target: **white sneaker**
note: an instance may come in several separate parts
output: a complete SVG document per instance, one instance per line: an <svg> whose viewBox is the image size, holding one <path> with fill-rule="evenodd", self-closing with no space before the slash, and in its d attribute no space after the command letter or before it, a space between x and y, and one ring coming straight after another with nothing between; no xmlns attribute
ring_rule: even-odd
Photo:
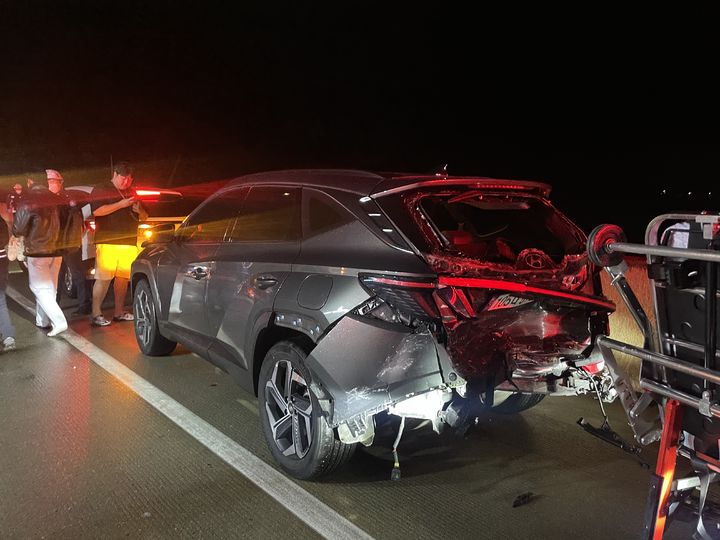
<svg viewBox="0 0 720 540"><path fill-rule="evenodd" d="M3 340L2 344L3 348L3 352L6 352L11 351L16 349L16 342L14 337L8 337Z"/></svg>
<svg viewBox="0 0 720 540"><path fill-rule="evenodd" d="M52 337L56 336L61 333L67 330L68 329L68 325L67 324L59 326L53 328L50 332L48 332L47 336Z"/></svg>

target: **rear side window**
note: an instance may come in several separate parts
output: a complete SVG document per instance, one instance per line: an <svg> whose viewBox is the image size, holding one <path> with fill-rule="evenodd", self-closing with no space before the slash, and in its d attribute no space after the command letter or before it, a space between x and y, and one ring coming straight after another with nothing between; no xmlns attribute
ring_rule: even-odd
<svg viewBox="0 0 720 540"><path fill-rule="evenodd" d="M301 189L296 187L268 186L259 186L251 188L240 211L235 219L230 236L230 240L236 242L278 242L299 240L301 236Z"/></svg>
<svg viewBox="0 0 720 540"><path fill-rule="evenodd" d="M341 227L354 221L354 217L350 213L333 201L313 190L308 190L307 223L309 229L307 232L309 238Z"/></svg>
<svg viewBox="0 0 720 540"><path fill-rule="evenodd" d="M225 239L227 229L234 220L242 204L243 197L246 192L246 189L235 189L209 200L188 217L182 227L178 230L178 234L182 241L198 243L219 243Z"/></svg>

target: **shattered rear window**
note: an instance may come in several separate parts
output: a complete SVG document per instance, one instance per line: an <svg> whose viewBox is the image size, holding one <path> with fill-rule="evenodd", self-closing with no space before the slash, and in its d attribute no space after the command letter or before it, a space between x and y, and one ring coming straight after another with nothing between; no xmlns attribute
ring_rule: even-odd
<svg viewBox="0 0 720 540"><path fill-rule="evenodd" d="M500 194L495 195L466 191L452 194L425 195L421 197L416 208L422 210L446 250L462 253L466 256L494 263L514 263L519 253L527 249L540 250L558 264L565 256L583 253L584 245L582 236L578 229L553 207L545 201L536 197Z"/></svg>

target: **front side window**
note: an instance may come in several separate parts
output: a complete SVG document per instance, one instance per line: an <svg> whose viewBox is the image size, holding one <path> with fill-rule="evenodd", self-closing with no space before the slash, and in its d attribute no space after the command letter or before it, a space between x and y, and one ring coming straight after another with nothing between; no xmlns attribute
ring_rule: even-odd
<svg viewBox="0 0 720 540"><path fill-rule="evenodd" d="M296 187L268 186L257 186L251 188L235 220L229 239L234 242L285 242L299 240L301 236L301 226L300 222L301 208L301 189Z"/></svg>
<svg viewBox="0 0 720 540"><path fill-rule="evenodd" d="M197 243L219 243L225 239L228 228L241 208L246 189L234 189L209 200L190 215L178 232L181 241Z"/></svg>

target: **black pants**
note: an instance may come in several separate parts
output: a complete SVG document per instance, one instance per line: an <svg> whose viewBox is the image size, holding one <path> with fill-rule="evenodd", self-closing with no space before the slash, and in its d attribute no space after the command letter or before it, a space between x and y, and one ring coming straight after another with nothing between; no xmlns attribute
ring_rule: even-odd
<svg viewBox="0 0 720 540"><path fill-rule="evenodd" d="M91 308L91 299L88 284L86 280L85 271L82 258L82 250L79 248L66 252L62 257L66 267L70 271L77 295L78 303L78 308ZM62 276L59 277L62 281Z"/></svg>

